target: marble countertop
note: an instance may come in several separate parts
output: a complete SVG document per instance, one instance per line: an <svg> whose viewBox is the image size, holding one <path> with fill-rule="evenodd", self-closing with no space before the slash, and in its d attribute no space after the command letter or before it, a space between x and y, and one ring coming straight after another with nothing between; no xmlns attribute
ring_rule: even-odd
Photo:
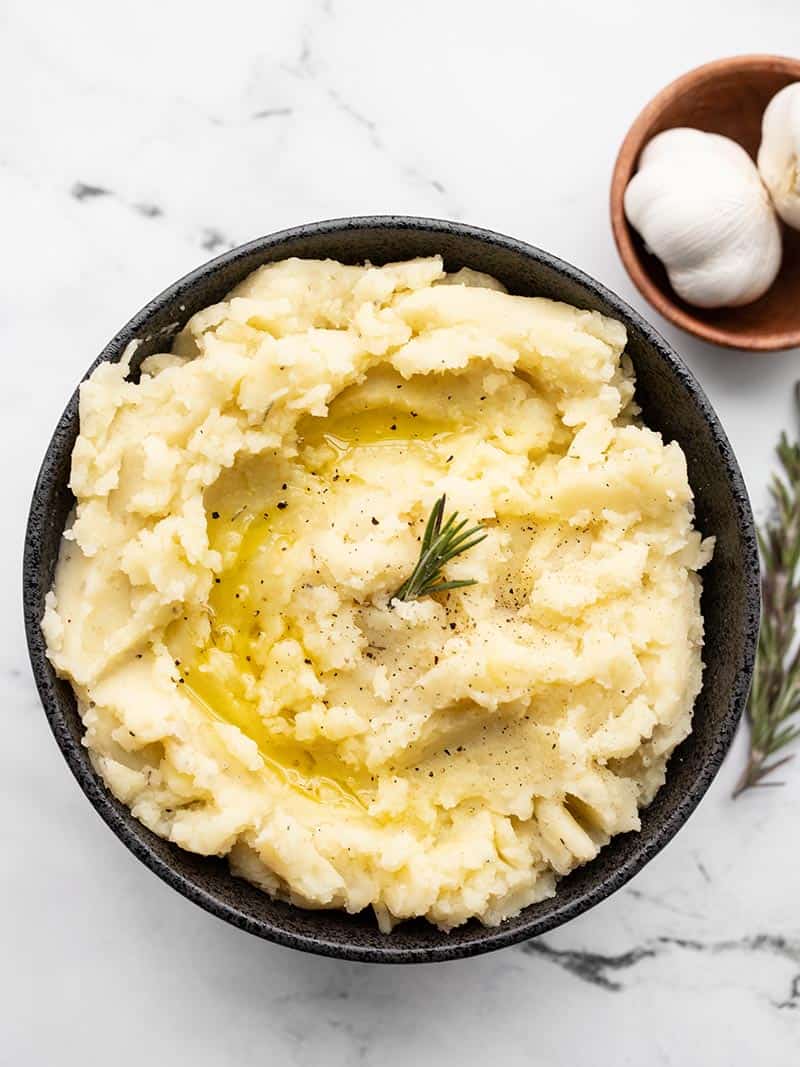
<svg viewBox="0 0 800 1067"><path fill-rule="evenodd" d="M369 967L307 956L257 941L189 905L126 852L78 791L49 733L30 675L19 613L19 560L30 490L52 426L84 368L115 330L155 292L217 251L290 224L347 214L406 213L460 219L522 237L575 263L640 307L678 347L706 388L732 439L760 514L777 431L791 422L790 386L800 374L799 351L760 357L712 349L686 337L645 309L617 260L606 212L609 177L616 148L640 106L664 83L700 62L735 52L800 52L797 0L678 0L653 7L634 0L469 3L413 0L394 6L363 2L112 4L79 0L63 5L11 2L0 13L2 260L4 383L0 403L8 510L2 528L2 708L0 976L0 1064L14 1065L168 1062L209 1067L278 1061L293 1065L426 1062L548 1065L789 1066L800 1044L800 860L797 852L800 759L786 767L785 787L730 800L731 788L745 754L741 735L706 799L678 837L629 885L580 919L532 943L481 958L429 967Z"/></svg>

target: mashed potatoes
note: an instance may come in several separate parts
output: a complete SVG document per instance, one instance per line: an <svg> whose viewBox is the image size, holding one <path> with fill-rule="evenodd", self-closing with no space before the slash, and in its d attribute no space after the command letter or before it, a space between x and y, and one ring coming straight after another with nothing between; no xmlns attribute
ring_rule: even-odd
<svg viewBox="0 0 800 1067"><path fill-rule="evenodd" d="M667 757L690 730L692 705L701 683L700 569L712 550L692 527L692 496L681 449L638 423L623 326L600 315L543 299L508 296L495 281L467 270L447 277L437 257L375 268L296 260L261 267L220 303L193 316L169 353L146 359L139 382L128 381L128 363L101 365L83 386L71 482L77 501L43 622L52 663L75 687L94 764L114 794L149 828L192 852L228 856L234 871L269 892L307 907L373 909L384 931L406 917L424 916L446 930L474 916L491 925L555 891L558 877L591 859L613 834L638 828L638 813L663 783ZM407 602L389 599L417 562L425 520L442 492L452 509L489 530L484 541L446 566L447 579L475 578L477 585Z"/></svg>

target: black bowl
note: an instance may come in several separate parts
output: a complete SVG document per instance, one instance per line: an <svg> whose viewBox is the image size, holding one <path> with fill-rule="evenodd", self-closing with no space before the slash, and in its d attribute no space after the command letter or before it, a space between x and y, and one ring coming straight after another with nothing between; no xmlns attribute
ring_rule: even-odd
<svg viewBox="0 0 800 1067"><path fill-rule="evenodd" d="M478 955L541 934L578 915L620 888L673 837L706 792L730 745L750 684L759 620L759 564L751 510L740 470L718 418L693 376L664 339L621 299L575 268L542 251L508 237L456 223L390 216L337 220L307 225L252 241L200 267L156 297L117 334L94 363L118 360L131 339L141 339L134 361L167 348L176 332L194 312L216 302L259 265L291 256L382 263L441 252L449 269L467 266L496 276L514 294L546 296L614 316L628 327L628 350L636 369L636 393L647 424L680 443L687 458L699 530L717 537L713 562L704 570L702 603L706 632L704 685L695 705L693 732L672 755L665 785L642 815L641 832L617 835L595 860L560 881L555 898L533 905L492 930L473 921L447 934L422 921L405 922L390 935L380 934L370 911L352 917L342 912L308 911L274 900L230 874L225 860L199 857L153 835L113 798L92 767L82 742L82 727L70 685L57 678L47 658L40 627L45 595L52 581L62 533L73 499L68 486L70 457L78 429L77 394L72 397L53 434L33 494L24 554L24 612L31 660L39 692L54 735L75 777L95 808L126 846L168 884L215 915L270 941L325 955L372 962L428 962Z"/></svg>

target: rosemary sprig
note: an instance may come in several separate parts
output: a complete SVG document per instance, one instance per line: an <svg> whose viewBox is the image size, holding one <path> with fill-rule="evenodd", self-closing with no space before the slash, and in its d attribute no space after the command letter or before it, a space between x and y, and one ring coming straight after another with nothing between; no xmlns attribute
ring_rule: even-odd
<svg viewBox="0 0 800 1067"><path fill-rule="evenodd" d="M443 581L442 569L450 560L472 548L487 537L489 532L479 525L466 529L469 519L458 521L458 513L454 512L442 526L446 498L443 494L435 503L428 519L422 540L419 558L411 574L393 595L391 599L406 601L448 590L470 586L477 582L473 579Z"/></svg>
<svg viewBox="0 0 800 1067"><path fill-rule="evenodd" d="M773 506L771 515L758 534L762 560L762 618L753 681L747 707L750 730L750 748L748 760L733 795L737 796L749 787L780 785L782 783L763 780L794 757L793 753L773 758L800 735L800 725L795 718L800 710L800 650L798 646L795 614L800 597L800 441L790 442L783 432L776 450L783 473L774 475L770 490ZM800 381L795 387L795 402L800 410Z"/></svg>

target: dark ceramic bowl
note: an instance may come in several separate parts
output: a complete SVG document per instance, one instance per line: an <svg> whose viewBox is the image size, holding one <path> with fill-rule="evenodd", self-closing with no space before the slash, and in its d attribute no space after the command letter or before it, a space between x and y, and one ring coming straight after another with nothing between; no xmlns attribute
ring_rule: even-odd
<svg viewBox="0 0 800 1067"><path fill-rule="evenodd" d="M670 758L666 784L642 815L642 831L616 836L594 861L561 880L556 897L529 907L497 928L486 929L475 920L447 934L422 921L404 923L389 936L379 933L370 911L353 916L340 912L308 911L275 901L229 873L225 860L196 856L149 833L108 791L93 769L81 739L83 730L70 686L53 674L39 626L72 499L68 484L70 456L78 429L77 395L73 395L50 441L33 495L24 555L24 610L32 666L44 708L57 741L74 775L97 811L127 847L168 884L215 915L268 940L312 952L354 960L390 963L436 961L481 954L541 934L586 911L625 883L666 844L687 819L712 781L730 745L749 687L759 619L758 559L751 509L737 462L715 413L691 373L662 337L623 301L577 269L540 250L510 238L456 223L401 217L372 217L329 221L284 231L233 249L181 279L148 304L111 340L86 375L102 360L117 361L132 338L142 339L134 362L168 347L177 330L196 311L214 303L260 264L289 257L330 257L350 263L380 263L441 252L449 269L468 266L495 276L514 294L547 296L618 318L628 327L628 350L636 368L637 396L647 423L681 445L687 457L699 529L718 538L713 561L705 570L702 605L706 631L704 684L695 706L694 731Z"/></svg>

